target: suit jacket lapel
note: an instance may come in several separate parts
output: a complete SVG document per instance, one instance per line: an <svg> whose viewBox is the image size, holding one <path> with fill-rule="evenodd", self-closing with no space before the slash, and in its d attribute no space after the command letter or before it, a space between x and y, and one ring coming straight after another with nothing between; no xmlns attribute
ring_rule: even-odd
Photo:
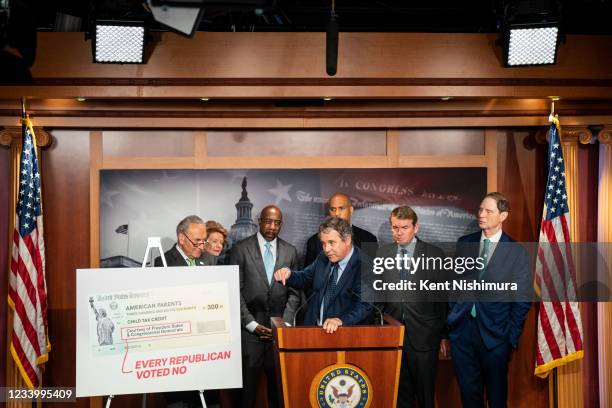
<svg viewBox="0 0 612 408"><path fill-rule="evenodd" d="M177 248L176 243L172 249L172 255L174 259L172 260L167 259L166 261L169 267L170 266L188 266L187 262L186 261L181 254Z"/></svg>
<svg viewBox="0 0 612 408"><path fill-rule="evenodd" d="M483 277L489 275L489 271L490 269L494 270L496 264L503 262L506 258L508 254L509 245L508 244L509 240L507 236L503 232L500 240L496 243L494 251L488 263L485 271Z"/></svg>
<svg viewBox="0 0 612 408"><path fill-rule="evenodd" d="M253 239L247 247L252 259L252 264L255 268L261 279L269 285L261 252L259 247L259 243L257 237L258 236L253 236Z"/></svg>
<svg viewBox="0 0 612 408"><path fill-rule="evenodd" d="M421 240L417 238L417 240L414 251L412 257L417 258L421 256L419 255L425 254L425 245ZM411 274L415 274L421 271L419 269L412 271L411 272L410 270Z"/></svg>
<svg viewBox="0 0 612 408"><path fill-rule="evenodd" d="M277 238L277 246L276 251L275 264L274 269L275 271L281 268L281 267L288 266L286 261L285 260L286 251L284 249L284 241L281 241L280 238Z"/></svg>
<svg viewBox="0 0 612 408"><path fill-rule="evenodd" d="M358 254L358 249L354 246L354 251L352 255L344 269L340 278L337 283L336 297L341 293L343 289L353 277L353 274L356 273L354 270L356 266ZM329 275L331 272L331 267L329 267L326 275L329 279ZM330 303L334 298L330 299ZM358 274L361 271L357 271Z"/></svg>

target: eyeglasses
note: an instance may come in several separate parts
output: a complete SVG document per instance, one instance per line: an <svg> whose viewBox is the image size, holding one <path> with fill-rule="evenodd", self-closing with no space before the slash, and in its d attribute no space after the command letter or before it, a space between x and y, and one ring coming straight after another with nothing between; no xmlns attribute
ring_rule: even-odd
<svg viewBox="0 0 612 408"><path fill-rule="evenodd" d="M260 220L264 225L272 225L279 226L282 224L282 220L277 220L265 218Z"/></svg>
<svg viewBox="0 0 612 408"><path fill-rule="evenodd" d="M183 233L182 235L186 237L189 242L195 247L203 246L205 245L207 241L205 240L201 240L199 239L195 241L195 242L191 240L187 234Z"/></svg>

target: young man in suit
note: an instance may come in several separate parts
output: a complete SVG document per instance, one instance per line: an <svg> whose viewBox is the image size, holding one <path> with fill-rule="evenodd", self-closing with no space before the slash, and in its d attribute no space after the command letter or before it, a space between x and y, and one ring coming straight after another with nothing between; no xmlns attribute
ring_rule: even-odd
<svg viewBox="0 0 612 408"><path fill-rule="evenodd" d="M397 298L394 293L390 301L383 305L383 310L405 325L405 332L398 395L398 408L416 407L423 408L435 408L435 380L438 362L438 350L447 355L449 346L446 337L446 326L447 306L446 302L425 301L417 297L412 299L403 293ZM377 257L388 258L395 258L399 255L402 259L407 258L443 258L444 254L442 250L417 238L419 227L417 215L410 206L400 206L391 211L390 222L394 242L383 246L377 251ZM394 272L393 276L398 283L400 279L409 279L439 281L444 280L440 271L420 268L417 270L390 271L386 273Z"/></svg>
<svg viewBox="0 0 612 408"><path fill-rule="evenodd" d="M204 252L204 248L207 237L207 233L204 221L199 217L195 215L190 215L181 220L176 228L177 241L173 247L164 253L167 266L199 266L210 265L210 257ZM164 265L160 255L154 260L154 266L159 267Z"/></svg>
<svg viewBox="0 0 612 408"><path fill-rule="evenodd" d="M312 264L308 266L302 271L296 271L290 268L283 268L276 271L273 278L285 285L299 289L311 288L313 292L305 317L304 325L321 325L325 331L330 334L336 331L341 325L354 325L367 321L370 317L372 307L360 300L361 292L361 271L362 257L360 249L353 245L351 226L347 221L336 217L329 217L320 225L319 235L323 250Z"/></svg>
<svg viewBox="0 0 612 408"><path fill-rule="evenodd" d="M376 252L377 238L371 233L363 229L351 224L351 218L354 210L353 205L349 197L345 193L336 192L328 199L327 206L328 216L340 218L348 222L351 227L352 233L352 244L362 249L362 243L369 243L366 249L366 253L372 258ZM314 262L322 250L322 247L318 232L309 238L307 242L305 259L304 264L306 266Z"/></svg>
<svg viewBox="0 0 612 408"><path fill-rule="evenodd" d="M242 328L243 376L242 407L254 407L259 376L263 370L267 376L268 407L278 407L278 398L272 342L272 331L270 327L270 317L281 316L286 322L292 322L296 310L299 306L300 298L298 291L283 286L274 281L273 274L275 270L285 266L292 268L297 267L297 251L295 247L278 237L282 224L282 212L278 207L271 205L262 209L259 219L259 232L254 235L239 242L230 250L229 265L239 265L240 279L241 321Z"/></svg>
<svg viewBox="0 0 612 408"><path fill-rule="evenodd" d="M454 370L460 387L463 406L470 408L481 408L485 406L484 399L485 392L489 408L507 407L507 373L510 354L518 345L524 322L531 307L531 303L526 301L510 301L500 302L475 300L472 296L472 301L450 303L448 321ZM478 223L480 231L460 238L457 244L456 257L480 258L484 266L465 276L466 280L493 282L515 282L521 292L531 287L532 282L526 250L515 242L504 232L502 227L509 214L509 201L500 193L494 192L486 195L480 205L478 212ZM490 297L491 293L480 293L480 296Z"/></svg>

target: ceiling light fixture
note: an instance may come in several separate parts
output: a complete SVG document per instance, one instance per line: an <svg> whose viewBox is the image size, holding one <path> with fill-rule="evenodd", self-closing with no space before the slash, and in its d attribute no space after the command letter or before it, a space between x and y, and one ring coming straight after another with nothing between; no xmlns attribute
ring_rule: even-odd
<svg viewBox="0 0 612 408"><path fill-rule="evenodd" d="M548 0L538 0L534 1L521 1L506 5L503 20L501 36L504 52L504 65L508 67L523 66L552 65L556 63L557 53L560 40L561 29L557 11L554 7L555 2Z"/></svg>
<svg viewBox="0 0 612 408"><path fill-rule="evenodd" d="M144 21L111 21L97 20L94 24L92 44L93 57L95 63L113 63L125 64L129 63L140 64L144 63L144 52L146 32Z"/></svg>
<svg viewBox="0 0 612 408"><path fill-rule="evenodd" d="M146 2L155 20L176 32L182 35L190 37L193 36L199 26L204 13L203 0L168 1L162 0L147 0Z"/></svg>

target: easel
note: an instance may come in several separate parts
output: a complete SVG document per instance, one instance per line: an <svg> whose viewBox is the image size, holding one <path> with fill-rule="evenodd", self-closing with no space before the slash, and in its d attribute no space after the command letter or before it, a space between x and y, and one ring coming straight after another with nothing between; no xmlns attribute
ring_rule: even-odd
<svg viewBox="0 0 612 408"><path fill-rule="evenodd" d="M167 267L167 263L165 257L161 243L161 237L148 237L148 241L143 260L141 268L146 268L147 259L152 251L152 249L156 249L159 251L162 262L164 267ZM204 396L204 390L199 390L199 395L202 406L202 408L207 408ZM111 402L115 395L109 395L106 402L105 408L110 408ZM141 407L146 408L147 400L147 393L143 394L142 403Z"/></svg>

